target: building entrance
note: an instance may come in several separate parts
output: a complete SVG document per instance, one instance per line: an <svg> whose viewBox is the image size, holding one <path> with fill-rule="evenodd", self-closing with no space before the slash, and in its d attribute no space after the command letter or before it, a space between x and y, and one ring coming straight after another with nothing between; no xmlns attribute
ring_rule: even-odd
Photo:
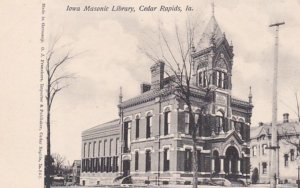
<svg viewBox="0 0 300 188"><path fill-rule="evenodd" d="M130 160L124 160L123 163L123 172L124 176L128 176L130 173Z"/></svg>
<svg viewBox="0 0 300 188"><path fill-rule="evenodd" d="M224 169L226 176L226 178L231 179L236 179L240 172L240 165L239 154L236 148L232 146L231 146L227 148L226 153L224 164Z"/></svg>

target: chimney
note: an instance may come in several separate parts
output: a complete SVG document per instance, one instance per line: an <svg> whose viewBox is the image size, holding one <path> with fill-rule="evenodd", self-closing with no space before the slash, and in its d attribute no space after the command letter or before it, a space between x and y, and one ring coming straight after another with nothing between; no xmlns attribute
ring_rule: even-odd
<svg viewBox="0 0 300 188"><path fill-rule="evenodd" d="M163 88L164 71L164 69L165 63L162 61L158 61L158 62L151 66L150 71L151 69L151 89L154 90L159 90Z"/></svg>
<svg viewBox="0 0 300 188"><path fill-rule="evenodd" d="M151 84L147 83L142 83L140 84L141 94L146 92L150 90L151 88Z"/></svg>
<svg viewBox="0 0 300 188"><path fill-rule="evenodd" d="M289 113L284 113L283 116L283 123L288 123L289 121Z"/></svg>

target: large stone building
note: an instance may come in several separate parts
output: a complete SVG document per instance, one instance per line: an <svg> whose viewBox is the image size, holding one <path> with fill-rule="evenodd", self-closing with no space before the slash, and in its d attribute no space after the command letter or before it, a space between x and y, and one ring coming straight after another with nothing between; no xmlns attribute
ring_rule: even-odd
<svg viewBox="0 0 300 188"><path fill-rule="evenodd" d="M189 116L185 102L173 93L178 90L168 86L177 78L165 76L165 63L157 62L151 68L151 84L141 84L141 93L137 96L125 101L120 96L119 113L119 119L88 129L82 133L82 163L81 184L95 184L110 183L131 178L132 183L151 184L189 184L192 180L192 160L193 144ZM214 16L212 16L200 40L195 47L192 54L193 62L193 73L191 91L192 109L195 114L195 118L200 125L197 134L198 172L200 183L212 178L217 181L227 181L246 180L250 174L250 130L252 110L252 95L247 101L238 99L231 94L232 85L233 51L233 46L229 44L224 34L221 30ZM205 98L207 87L212 87L209 94L210 98L208 105ZM199 112L204 103L206 108L205 113Z"/></svg>
<svg viewBox="0 0 300 188"><path fill-rule="evenodd" d="M277 127L278 137L278 143L279 149L277 153L277 159L276 159L278 167L276 170L277 177L278 179L278 183L296 183L298 171L297 169L298 165L296 158L298 155L297 146L295 145L299 144L300 126L298 120L290 121L289 118L289 114L285 113L283 116L283 121L278 122ZM252 174L258 174L258 179L257 183L269 183L270 181L271 157L271 150L267 148L271 145L271 137L272 139L271 130L271 123L259 123L259 126L251 128L251 168Z"/></svg>

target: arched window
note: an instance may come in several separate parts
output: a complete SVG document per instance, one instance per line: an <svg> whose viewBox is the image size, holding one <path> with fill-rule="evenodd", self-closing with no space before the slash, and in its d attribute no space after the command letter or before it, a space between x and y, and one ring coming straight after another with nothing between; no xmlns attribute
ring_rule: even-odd
<svg viewBox="0 0 300 188"><path fill-rule="evenodd" d="M124 122L124 144L125 142L124 148L124 152L128 152L130 151L131 137L131 121L126 121L128 122Z"/></svg>
<svg viewBox="0 0 300 188"><path fill-rule="evenodd" d="M197 71L197 75L198 81L197 79L198 86L201 86L206 87L208 85L208 81L207 72L206 70L201 69Z"/></svg>
<svg viewBox="0 0 300 188"><path fill-rule="evenodd" d="M171 118L171 112L169 108L166 108L164 114L164 135L166 135L170 134Z"/></svg>

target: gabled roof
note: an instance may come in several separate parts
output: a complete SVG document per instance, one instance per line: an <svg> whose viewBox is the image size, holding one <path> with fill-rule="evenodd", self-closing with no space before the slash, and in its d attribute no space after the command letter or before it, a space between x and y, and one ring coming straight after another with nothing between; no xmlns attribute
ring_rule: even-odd
<svg viewBox="0 0 300 188"><path fill-rule="evenodd" d="M206 27L198 44L197 43L197 48L201 50L207 48L211 46L211 43L213 37L216 44L218 43L222 40L224 36L216 20L215 16L212 16Z"/></svg>

